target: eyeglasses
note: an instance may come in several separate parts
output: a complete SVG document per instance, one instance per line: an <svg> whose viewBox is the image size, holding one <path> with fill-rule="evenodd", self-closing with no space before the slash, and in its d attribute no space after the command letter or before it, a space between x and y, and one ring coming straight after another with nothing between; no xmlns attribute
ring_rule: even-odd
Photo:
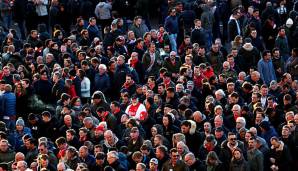
<svg viewBox="0 0 298 171"><path fill-rule="evenodd" d="M231 141L235 141L237 139L235 138L230 138Z"/></svg>

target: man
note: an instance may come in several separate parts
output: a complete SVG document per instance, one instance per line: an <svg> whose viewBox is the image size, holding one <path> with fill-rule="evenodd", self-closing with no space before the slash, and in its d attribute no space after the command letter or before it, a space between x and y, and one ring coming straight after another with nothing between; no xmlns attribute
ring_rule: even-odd
<svg viewBox="0 0 298 171"><path fill-rule="evenodd" d="M158 160L155 158L151 158L150 162L149 163L149 170L152 171L158 171Z"/></svg>
<svg viewBox="0 0 298 171"><path fill-rule="evenodd" d="M128 147L128 150L133 153L136 151L140 151L139 150L143 143L143 139L141 135L140 134L139 129L136 127L132 127L134 128L131 128L130 132L130 136L127 147Z"/></svg>
<svg viewBox="0 0 298 171"><path fill-rule="evenodd" d="M247 159L249 166L250 170L253 171L262 171L264 169L264 165L263 160L264 160L263 153L259 150L256 147L257 143L255 138L250 138L248 144Z"/></svg>
<svg viewBox="0 0 298 171"><path fill-rule="evenodd" d="M111 150L109 149L115 148L120 149L120 148L123 144L123 142L117 138L117 136L110 130L108 130L104 132L103 150L105 152L107 152Z"/></svg>
<svg viewBox="0 0 298 171"><path fill-rule="evenodd" d="M55 155L52 151L48 149L48 146L46 142L41 142L38 146L39 155L40 154L44 154L48 155L50 163L48 163L54 167L57 165L58 161Z"/></svg>
<svg viewBox="0 0 298 171"><path fill-rule="evenodd" d="M8 163L14 160L15 156L15 152L13 150L9 149L9 144L7 140L3 139L0 142L0 163Z"/></svg>
<svg viewBox="0 0 298 171"><path fill-rule="evenodd" d="M184 158L184 161L187 166L188 166L190 171L205 170L204 165L200 160L196 159L195 155L192 153L190 152L186 154Z"/></svg>
<svg viewBox="0 0 298 171"><path fill-rule="evenodd" d="M21 161L17 162L17 170L20 171L26 171L28 167L26 162L24 161Z"/></svg>
<svg viewBox="0 0 298 171"><path fill-rule="evenodd" d="M231 15L229 20L228 23L228 38L229 42L233 41L234 39L237 35L241 35L241 28L240 24L239 19L241 16L241 12L239 8L235 8L237 9L234 9L232 15Z"/></svg>
<svg viewBox="0 0 298 171"><path fill-rule="evenodd" d="M151 42L148 49L144 54L142 60L143 65L145 70L145 74L147 77L152 75L157 76L157 75L162 64L162 60L161 60L159 51L156 50L156 46L154 42Z"/></svg>
<svg viewBox="0 0 298 171"><path fill-rule="evenodd" d="M118 152L114 151L111 151L107 153L107 161L110 167L111 166L114 170L121 171L127 171L128 169L123 166L120 162L119 160L119 156Z"/></svg>
<svg viewBox="0 0 298 171"><path fill-rule="evenodd" d="M166 57L164 62L163 67L166 68L173 78L177 78L178 76L179 71L182 64L180 58L180 57L175 56L177 55L175 51L171 51L173 52L170 52L170 56L168 57Z"/></svg>
<svg viewBox="0 0 298 171"><path fill-rule="evenodd" d="M164 162L162 170L180 170L187 171L189 170L188 166L183 162L185 161L179 160L180 156L177 149L175 148L174 148L170 150L170 160L168 160L165 164Z"/></svg>
<svg viewBox="0 0 298 171"><path fill-rule="evenodd" d="M224 141L221 145L221 147L220 158L221 158L223 163L227 163L226 164L225 166L227 170L228 169L230 165L229 164L233 156L232 152L233 152L234 149L239 148L245 153L244 148L244 146L242 142L237 140L236 135L235 133L229 132L228 135L228 139Z"/></svg>
<svg viewBox="0 0 298 171"><path fill-rule="evenodd" d="M145 33L149 31L148 27L144 24L142 22L142 18L141 16L137 16L134 18L134 22L132 26L131 26L129 30L133 31L136 37L137 38L141 38L143 37Z"/></svg>
<svg viewBox="0 0 298 171"><path fill-rule="evenodd" d="M2 112L3 118L2 118L5 123L6 123L6 126L12 133L15 128L16 114L16 96L12 91L12 86L8 84L7 83L4 87L4 93L3 93L1 101L2 101Z"/></svg>
<svg viewBox="0 0 298 171"><path fill-rule="evenodd" d="M125 113L126 113L131 117L136 119L137 120L142 121L146 119L148 114L146 109L144 105L143 104L139 102L138 97L135 95L133 95L131 101L131 105L129 105L126 109Z"/></svg>
<svg viewBox="0 0 298 171"><path fill-rule="evenodd" d="M53 74L53 78L52 79L54 84L52 90L53 98L54 96L56 101L59 100L63 92L64 94L65 92L65 84L63 78L62 80L62 75L58 72L56 72Z"/></svg>
<svg viewBox="0 0 298 171"><path fill-rule="evenodd" d="M158 146L156 149L156 153L155 151L156 158L158 159L158 170L161 170L163 166L163 165L169 158L169 157L167 153L167 147L163 146L165 145L160 145L162 146Z"/></svg>
<svg viewBox="0 0 298 171"><path fill-rule="evenodd" d="M98 90L104 93L106 93L110 87L110 78L108 74L107 73L107 68L105 64L101 64L98 66L98 70L99 72L95 74L94 81L94 90Z"/></svg>
<svg viewBox="0 0 298 171"><path fill-rule="evenodd" d="M86 146L81 146L79 150L79 157L81 161L87 165L89 169L93 166L95 165L95 159L93 155L89 154L88 147Z"/></svg>
<svg viewBox="0 0 298 171"><path fill-rule="evenodd" d="M98 107L100 108L97 108L96 112L100 119L100 121L105 121L107 124L108 129L110 129L114 131L112 132L118 131L117 119L116 119L114 115L112 115L109 111L102 107Z"/></svg>
<svg viewBox="0 0 298 171"><path fill-rule="evenodd" d="M178 31L179 31L178 18L176 15L176 11L173 7L170 11L170 12L169 16L165 19L165 23L164 26L166 30L169 34L170 43L171 45L171 49L176 52L177 52L177 42L176 42Z"/></svg>
<svg viewBox="0 0 298 171"><path fill-rule="evenodd" d="M258 65L258 70L260 74L261 79L267 84L265 85L269 85L272 80L276 80L276 77L274 67L271 58L271 52L267 50L266 49L263 53L263 58L259 60Z"/></svg>
<svg viewBox="0 0 298 171"><path fill-rule="evenodd" d="M194 22L195 28L192 30L191 35L191 41L194 45L194 43L198 43L200 46L205 45L206 45L206 33L204 29L202 27L201 20L197 19L195 19Z"/></svg>
<svg viewBox="0 0 298 171"><path fill-rule="evenodd" d="M115 116L117 120L117 124L121 124L121 118L124 113L125 115L125 112L121 110L121 107L119 102L115 101L113 101L112 103L111 101L110 110L111 108L111 113Z"/></svg>
<svg viewBox="0 0 298 171"><path fill-rule="evenodd" d="M190 120L184 120L181 124L180 129L181 127L181 132L185 135L186 143L187 147L188 145L189 150L195 153L199 152L199 148L201 145L203 141L201 137L196 131L196 123L194 121Z"/></svg>
<svg viewBox="0 0 298 171"><path fill-rule="evenodd" d="M89 35L90 40L91 40L92 42L95 37L101 38L99 29L97 25L96 24L96 19L95 17L91 17L89 20L89 24L87 28Z"/></svg>

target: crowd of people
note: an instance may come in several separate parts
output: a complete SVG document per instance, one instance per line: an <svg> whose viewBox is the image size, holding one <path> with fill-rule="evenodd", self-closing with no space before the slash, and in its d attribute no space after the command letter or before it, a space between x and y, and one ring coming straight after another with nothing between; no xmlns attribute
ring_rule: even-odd
<svg viewBox="0 0 298 171"><path fill-rule="evenodd" d="M73 171L126 171L130 170L145 171L281 171L298 170L298 1L292 0L150 0L0 0L0 39L1 54L0 77L0 171ZM153 24L152 17L159 22L158 26Z"/></svg>

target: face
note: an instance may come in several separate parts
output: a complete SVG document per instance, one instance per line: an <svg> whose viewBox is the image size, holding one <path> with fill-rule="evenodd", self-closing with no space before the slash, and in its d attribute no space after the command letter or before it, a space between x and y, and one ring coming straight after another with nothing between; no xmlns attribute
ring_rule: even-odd
<svg viewBox="0 0 298 171"><path fill-rule="evenodd" d="M153 128L152 126L151 131L152 136L158 135L157 134L157 130L154 126Z"/></svg>
<svg viewBox="0 0 298 171"><path fill-rule="evenodd" d="M234 158L236 159L240 159L241 157L241 153L239 151L235 151L234 154Z"/></svg>
<svg viewBox="0 0 298 171"><path fill-rule="evenodd" d="M181 128L181 132L184 134L189 133L190 127L188 127L184 125L182 125Z"/></svg>
<svg viewBox="0 0 298 171"><path fill-rule="evenodd" d="M122 57L118 57L117 60L117 64L120 65L124 64L124 59Z"/></svg>
<svg viewBox="0 0 298 171"><path fill-rule="evenodd" d="M117 159L113 156L112 155L108 155L107 158L108 163L110 164L114 163Z"/></svg>
<svg viewBox="0 0 298 171"><path fill-rule="evenodd" d="M236 135L231 135L228 137L228 141L232 144L235 144L237 139L236 140Z"/></svg>

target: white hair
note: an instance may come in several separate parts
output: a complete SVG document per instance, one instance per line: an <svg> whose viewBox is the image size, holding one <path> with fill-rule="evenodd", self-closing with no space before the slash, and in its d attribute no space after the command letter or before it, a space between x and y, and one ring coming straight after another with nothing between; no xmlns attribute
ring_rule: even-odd
<svg viewBox="0 0 298 171"><path fill-rule="evenodd" d="M97 67L100 68L106 71L107 69L107 68L105 64L101 64Z"/></svg>

